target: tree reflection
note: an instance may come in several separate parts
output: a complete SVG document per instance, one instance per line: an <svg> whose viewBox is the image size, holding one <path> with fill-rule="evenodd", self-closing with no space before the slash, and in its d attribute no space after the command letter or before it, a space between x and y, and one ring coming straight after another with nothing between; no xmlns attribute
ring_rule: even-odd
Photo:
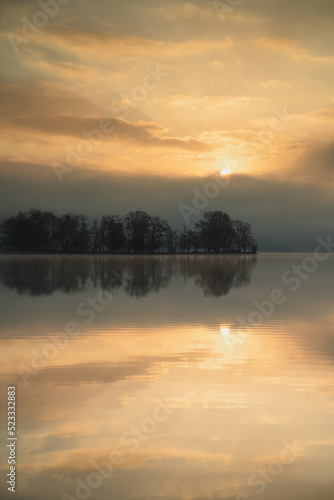
<svg viewBox="0 0 334 500"><path fill-rule="evenodd" d="M205 256L189 257L187 261L185 258L182 267L182 272L185 277L194 279L196 284L202 288L205 296L219 297L228 294L231 288L238 288L250 284L251 280L251 274L257 262L257 257L249 255L223 256L219 255L217 256Z"/></svg>
<svg viewBox="0 0 334 500"><path fill-rule="evenodd" d="M133 297L143 297L153 293L157 293L162 289L168 287L173 277L177 278L182 277L185 282L191 281L202 288L205 296L219 297L228 294L231 289L248 285L251 281L251 275L258 258L253 255L234 255L230 256L222 255L195 255L187 256L181 255L159 256L104 256L49 256L11 257L0 260L0 280L7 287L15 290L20 294L28 294L32 296L43 295L51 295L57 291L68 293L80 292L94 288L116 293L122 291Z"/></svg>

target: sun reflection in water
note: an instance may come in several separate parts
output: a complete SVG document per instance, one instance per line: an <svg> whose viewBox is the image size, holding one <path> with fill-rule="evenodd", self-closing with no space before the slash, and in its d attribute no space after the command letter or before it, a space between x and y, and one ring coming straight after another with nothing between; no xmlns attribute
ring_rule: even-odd
<svg viewBox="0 0 334 500"><path fill-rule="evenodd" d="M221 324L220 327L220 334L223 335L229 335L230 333L230 325Z"/></svg>

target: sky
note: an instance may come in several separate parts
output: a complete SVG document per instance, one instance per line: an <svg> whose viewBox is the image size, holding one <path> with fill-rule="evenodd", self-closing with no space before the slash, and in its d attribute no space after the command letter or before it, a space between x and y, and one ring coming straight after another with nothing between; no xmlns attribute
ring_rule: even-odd
<svg viewBox="0 0 334 500"><path fill-rule="evenodd" d="M334 75L334 3L330 0L294 2L285 0L167 1L61 0L19 1L2 0L0 8L0 53L2 72L0 78L0 219L34 207L60 214L70 211L87 214L91 218L114 213L124 215L131 210L142 210L165 217L178 229L185 223L192 227L206 210L222 210L251 223L261 250L271 249L312 250L317 246L316 238L329 236L333 229L334 92L332 83ZM222 183L217 183L223 170Z"/></svg>

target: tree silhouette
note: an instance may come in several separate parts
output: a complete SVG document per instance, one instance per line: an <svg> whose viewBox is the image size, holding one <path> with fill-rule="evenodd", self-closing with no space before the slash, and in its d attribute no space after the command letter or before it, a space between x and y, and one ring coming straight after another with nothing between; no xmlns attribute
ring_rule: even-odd
<svg viewBox="0 0 334 500"><path fill-rule="evenodd" d="M144 253L146 247L150 221L150 217L146 212L142 211L138 211L134 212L132 211L124 218L125 224L125 228L128 242L129 250L135 253Z"/></svg>
<svg viewBox="0 0 334 500"><path fill-rule="evenodd" d="M233 226L233 222L231 218L227 213L220 211L208 211L210 212L205 212L203 218L196 224L196 228L199 230L199 235L201 246L209 252L217 253L230 251L233 249L233 245L235 241L235 232Z"/></svg>
<svg viewBox="0 0 334 500"><path fill-rule="evenodd" d="M196 223L194 231L185 225L181 232L172 229L169 223L158 216L152 216L143 211L132 211L123 218L118 215L103 215L101 220L94 220L92 225L86 216L69 213L60 216L32 208L29 212L21 212L5 220L0 227L1 240L3 249L9 251L47 253L131 253L138 254L151 253L188 253L192 252L225 253L256 253L257 244L252 233L250 224L239 220L233 221L227 213L220 211L213 211L205 212L201 220Z"/></svg>
<svg viewBox="0 0 334 500"><path fill-rule="evenodd" d="M235 240L239 251L242 252L246 252L246 249L250 247L252 244L253 237L250 224L239 220L235 220L234 222Z"/></svg>

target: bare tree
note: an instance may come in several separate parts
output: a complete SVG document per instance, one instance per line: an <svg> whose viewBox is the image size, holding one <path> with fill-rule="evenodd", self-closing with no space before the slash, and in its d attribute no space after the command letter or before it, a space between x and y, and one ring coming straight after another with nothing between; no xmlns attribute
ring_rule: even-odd
<svg viewBox="0 0 334 500"><path fill-rule="evenodd" d="M227 213L220 211L212 211L208 212L205 212L203 217L195 226L199 231L199 235L202 247L206 250L214 253L227 252L232 249L235 237L232 219L230 217Z"/></svg>

